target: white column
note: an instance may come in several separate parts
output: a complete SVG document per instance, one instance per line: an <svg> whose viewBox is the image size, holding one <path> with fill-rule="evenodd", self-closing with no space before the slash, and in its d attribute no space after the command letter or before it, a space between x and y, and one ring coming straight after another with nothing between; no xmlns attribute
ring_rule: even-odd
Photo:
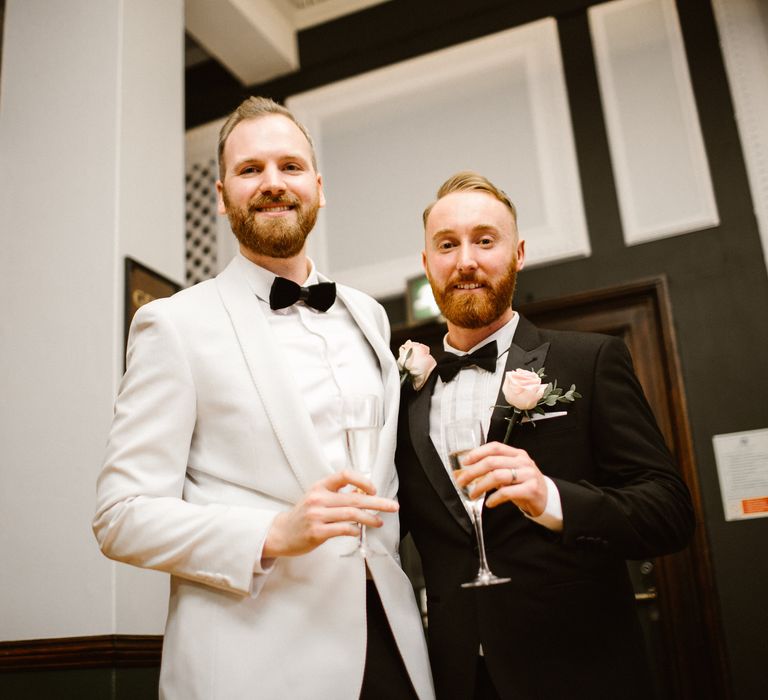
<svg viewBox="0 0 768 700"><path fill-rule="evenodd" d="M111 563L100 554L90 529L95 487L122 365L123 341L123 255L130 255L169 277L182 282L184 253L183 172L183 0L66 0L7 0L0 88L0 300L0 534L0 641L113 633L160 633L164 622L167 588L166 576Z"/></svg>

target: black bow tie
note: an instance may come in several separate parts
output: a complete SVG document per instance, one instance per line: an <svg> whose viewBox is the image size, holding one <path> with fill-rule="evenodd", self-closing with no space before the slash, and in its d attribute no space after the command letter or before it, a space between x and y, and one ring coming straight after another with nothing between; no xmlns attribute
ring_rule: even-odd
<svg viewBox="0 0 768 700"><path fill-rule="evenodd" d="M336 286L334 282L324 282L303 287L292 281L278 276L274 280L270 292L269 302L272 310L280 309L288 307L299 301L304 301L307 305L320 311L326 311L334 304L336 296Z"/></svg>
<svg viewBox="0 0 768 700"><path fill-rule="evenodd" d="M464 355L458 355L448 352L444 353L437 361L437 370L439 375L443 382L450 382L458 373L462 369L469 366L476 366L491 372L495 371L497 359L497 346L496 341L492 341L472 353Z"/></svg>

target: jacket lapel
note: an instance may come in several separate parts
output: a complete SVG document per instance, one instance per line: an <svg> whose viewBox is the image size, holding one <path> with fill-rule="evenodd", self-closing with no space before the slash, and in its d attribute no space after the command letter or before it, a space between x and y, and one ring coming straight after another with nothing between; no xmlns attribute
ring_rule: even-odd
<svg viewBox="0 0 768 700"><path fill-rule="evenodd" d="M459 525L468 533L472 533L472 523L462 502L430 437L429 419L431 398L438 376L437 371L433 371L425 384L415 395L408 407L408 418L411 441L419 461L432 485L442 502Z"/></svg>
<svg viewBox="0 0 768 700"><path fill-rule="evenodd" d="M230 318L252 380L287 462L304 491L317 481L333 472L325 458L310 417L293 379L285 366L260 305L239 268L236 257L215 280L223 304Z"/></svg>
<svg viewBox="0 0 768 700"><path fill-rule="evenodd" d="M535 326L520 316L513 340L510 347L504 371L513 371L520 368L536 372L543 367L549 348L549 342L541 344L541 338ZM510 414L510 407L502 392L503 378L499 390L494 410L492 414L488 434L488 441L502 441L505 435L507 427L506 419Z"/></svg>
<svg viewBox="0 0 768 700"><path fill-rule="evenodd" d="M342 301L375 353L379 362L384 392L384 422L380 433L377 457L372 470L372 479L379 493L383 493L393 472L392 467L395 452L399 402L399 377L395 359L384 335L386 329L377 329L369 309L364 309L361 303L353 297L348 288L337 284L337 298ZM320 274L321 281L327 281Z"/></svg>

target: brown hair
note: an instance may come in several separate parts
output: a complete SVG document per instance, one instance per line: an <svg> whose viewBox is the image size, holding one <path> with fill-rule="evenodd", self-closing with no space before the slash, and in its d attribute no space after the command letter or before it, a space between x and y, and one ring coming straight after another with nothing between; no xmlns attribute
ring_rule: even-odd
<svg viewBox="0 0 768 700"><path fill-rule="evenodd" d="M317 171L316 155L312 140L307 130L286 107L269 98L252 96L242 102L228 117L220 129L218 143L218 154L219 178L223 182L225 173L224 150L226 141L233 130L239 123L245 120L258 118L270 115L281 115L291 120L300 130L306 138L310 147L313 168Z"/></svg>
<svg viewBox="0 0 768 700"><path fill-rule="evenodd" d="M429 214L436 202L450 193L462 191L480 191L488 193L504 204L511 212L515 226L517 222L517 213L516 208L506 193L486 178L473 171L460 171L452 176L442 184L437 193L436 199L426 207L423 213L423 221L425 228Z"/></svg>

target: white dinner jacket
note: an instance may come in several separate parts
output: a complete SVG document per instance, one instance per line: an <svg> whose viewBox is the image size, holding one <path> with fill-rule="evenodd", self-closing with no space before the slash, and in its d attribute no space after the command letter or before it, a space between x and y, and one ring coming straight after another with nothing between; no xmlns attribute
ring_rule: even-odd
<svg viewBox="0 0 768 700"><path fill-rule="evenodd" d="M242 698L306 700L358 700L363 675L366 641L365 566L361 557L341 557L355 545L352 538L334 538L304 556L279 558L262 570L259 560L264 538L275 514L292 506L314 482L332 473L290 369L284 363L263 312L236 259L216 278L143 306L135 315L129 338L127 370L120 388L104 466L98 484L94 531L103 552L112 559L171 573L171 596L163 650L160 697L171 699L230 700ZM382 553L368 563L406 667L420 698L434 698L421 622L411 586L398 560L399 525L397 514L383 514L384 527L369 530L369 543ZM398 487L394 461L399 392L397 367L388 345L389 327L382 307L361 292L339 285L338 297L347 307L379 359L385 391L385 420L372 476L379 495L394 499Z"/></svg>

